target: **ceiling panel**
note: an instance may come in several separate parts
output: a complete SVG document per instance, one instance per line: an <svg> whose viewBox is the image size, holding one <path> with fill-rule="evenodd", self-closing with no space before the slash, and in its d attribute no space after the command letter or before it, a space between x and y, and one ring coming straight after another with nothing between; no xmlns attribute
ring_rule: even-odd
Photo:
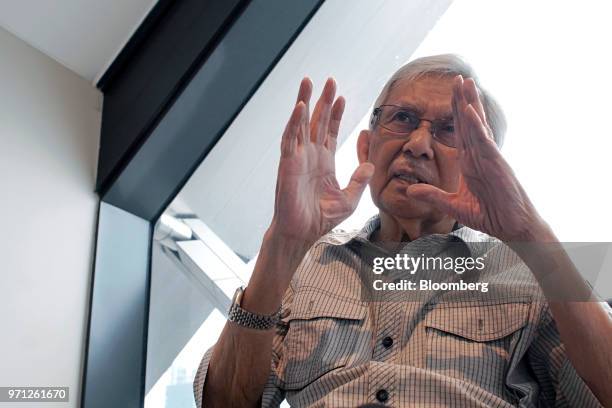
<svg viewBox="0 0 612 408"><path fill-rule="evenodd" d="M21 0L0 0L0 26L4 28L86 79L95 82L112 61L157 1L155 0Z"/></svg>

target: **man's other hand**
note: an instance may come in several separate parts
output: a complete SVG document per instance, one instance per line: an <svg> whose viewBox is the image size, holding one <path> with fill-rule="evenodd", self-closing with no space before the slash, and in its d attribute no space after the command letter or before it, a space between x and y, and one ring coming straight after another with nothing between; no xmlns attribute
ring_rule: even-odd
<svg viewBox="0 0 612 408"><path fill-rule="evenodd" d="M363 163L355 170L347 187L342 189L337 181L335 171L335 155L339 128L346 101L342 96L335 98L336 84L332 78L328 79L311 117L309 117L309 102L312 92L312 83L309 78L304 78L301 83L296 104L284 131L281 144L281 154L276 187L274 216L270 230L284 239L301 241L307 244L313 243L352 214L374 171L374 166L370 163Z"/></svg>
<svg viewBox="0 0 612 408"><path fill-rule="evenodd" d="M525 241L534 239L535 231L546 230L546 224L541 218L507 162L503 157L493 139L475 83L472 79L463 79L460 75L455 78L452 103L455 131L457 135L461 174L458 192L446 192L433 186L422 184L413 189L413 196L427 202L452 216L459 222L471 228L484 232L505 242L514 241Z"/></svg>

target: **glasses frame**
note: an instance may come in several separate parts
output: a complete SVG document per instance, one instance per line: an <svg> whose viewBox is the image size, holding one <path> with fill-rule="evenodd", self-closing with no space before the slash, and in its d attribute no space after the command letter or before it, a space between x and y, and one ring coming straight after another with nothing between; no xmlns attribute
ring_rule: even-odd
<svg viewBox="0 0 612 408"><path fill-rule="evenodd" d="M432 136L435 141L445 146L453 148L457 148L458 142L453 145L444 142L436 136L436 134L441 124L447 124L448 121L437 119L429 119L415 115L415 118L419 121L415 128L409 132L400 132L390 129L380 122L380 116L384 107L392 107L402 109L413 112L414 110L405 106L390 104L383 104L373 109L371 124L372 128L379 125L386 130L392 133L409 135L415 130L419 128L422 121L428 121L431 125L428 131Z"/></svg>

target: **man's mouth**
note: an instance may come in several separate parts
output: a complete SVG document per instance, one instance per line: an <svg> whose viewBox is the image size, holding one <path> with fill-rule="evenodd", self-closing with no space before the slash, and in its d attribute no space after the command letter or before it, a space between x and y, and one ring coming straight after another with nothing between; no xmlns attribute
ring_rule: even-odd
<svg viewBox="0 0 612 408"><path fill-rule="evenodd" d="M428 184L426 181L419 176L413 173L410 173L400 172L395 174L394 173L394 178L410 184Z"/></svg>

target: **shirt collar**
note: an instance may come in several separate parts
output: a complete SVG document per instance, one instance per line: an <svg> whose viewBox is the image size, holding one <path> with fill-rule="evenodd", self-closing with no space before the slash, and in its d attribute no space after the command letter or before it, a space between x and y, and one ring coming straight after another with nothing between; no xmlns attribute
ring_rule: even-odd
<svg viewBox="0 0 612 408"><path fill-rule="evenodd" d="M456 222L453 227L453 229L450 233L446 234L451 242L459 240L465 244L473 258L482 255L486 250L486 246L482 243L491 243L497 241L495 238L491 237L484 233L470 228ZM331 243L340 244L348 244L352 242L359 242L368 244L372 244L371 239L372 234L380 227L380 216L377 214L368 220L362 229L346 235L344 240L337 241Z"/></svg>

